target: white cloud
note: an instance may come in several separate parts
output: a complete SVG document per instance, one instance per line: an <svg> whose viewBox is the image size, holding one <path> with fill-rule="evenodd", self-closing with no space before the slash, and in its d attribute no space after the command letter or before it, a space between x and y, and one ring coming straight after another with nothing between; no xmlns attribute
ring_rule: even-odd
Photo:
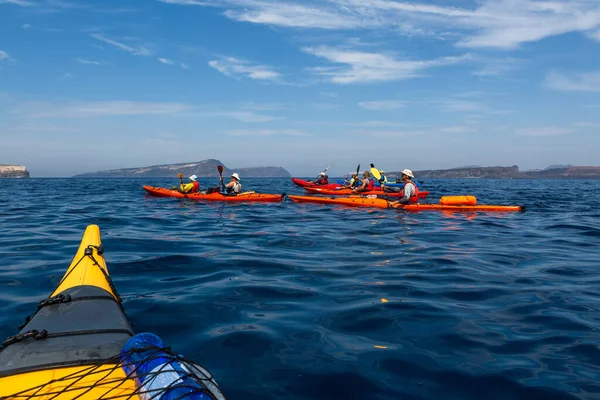
<svg viewBox="0 0 600 400"><path fill-rule="evenodd" d="M496 77L503 76L510 72L523 68L523 61L518 59L508 57L508 58L499 59L491 60L487 61L485 65L480 69L473 72L473 75L481 77Z"/></svg>
<svg viewBox="0 0 600 400"><path fill-rule="evenodd" d="M77 58L76 61L81 64L88 65L99 65L103 64L103 62L91 60L81 58Z"/></svg>
<svg viewBox="0 0 600 400"><path fill-rule="evenodd" d="M564 135L572 133L574 129L569 129L565 128L548 126L550 127L531 128L521 129L517 131L518 134L526 136L543 137L548 137Z"/></svg>
<svg viewBox="0 0 600 400"><path fill-rule="evenodd" d="M226 76L235 78L244 77L255 80L270 81L277 81L283 76L266 65L254 65L246 61L231 57L223 57L218 60L212 60L207 64Z"/></svg>
<svg viewBox="0 0 600 400"><path fill-rule="evenodd" d="M11 60L11 59L8 54L4 51L0 50L0 61L5 60Z"/></svg>
<svg viewBox="0 0 600 400"><path fill-rule="evenodd" d="M248 111L229 111L225 112L215 113L209 115L225 117L235 119L242 122L253 123L267 122L284 119L283 117L278 117L267 115L260 114Z"/></svg>
<svg viewBox="0 0 600 400"><path fill-rule="evenodd" d="M357 104L361 107L368 110L392 110L406 107L405 103L401 101L391 100L386 101L380 101L360 102Z"/></svg>
<svg viewBox="0 0 600 400"><path fill-rule="evenodd" d="M600 92L600 71L594 72L575 74L570 76L556 71L551 71L546 75L545 82L546 86L553 89L567 91L579 91Z"/></svg>
<svg viewBox="0 0 600 400"><path fill-rule="evenodd" d="M153 53L147 48L143 46L135 47L126 44L106 37L102 34L94 33L94 34L89 35L98 40L111 45L120 49L128 52L134 55L143 56L148 56Z"/></svg>
<svg viewBox="0 0 600 400"><path fill-rule="evenodd" d="M225 9L224 15L231 19L244 22L294 28L312 28L332 30L367 29L389 31L390 27L399 34L411 36L424 34L442 39L458 38L458 45L475 48L484 47L510 49L525 43L538 41L548 37L575 32L581 32L597 40L600 35L600 2L593 0L478 0L472 8L464 8L386 0L328 0L293 2L282 2L278 0L216 0L212 1L192 0L158 0L164 3L219 7Z"/></svg>
<svg viewBox="0 0 600 400"><path fill-rule="evenodd" d="M174 63L175 62L166 58L157 58L158 61L164 64L169 65L173 65Z"/></svg>
<svg viewBox="0 0 600 400"><path fill-rule="evenodd" d="M35 4L31 2L24 0L0 0L0 4L12 4L22 6L30 6Z"/></svg>
<svg viewBox="0 0 600 400"><path fill-rule="evenodd" d="M421 61L397 60L390 55L379 53L372 53L339 49L322 46L320 47L305 47L303 51L325 59L335 64L341 64L345 66L317 67L311 69L314 73L325 76L330 77L332 82L340 84L389 81L408 79L423 76L422 71L433 67L454 64L467 59L469 55L453 57L444 57L432 60Z"/></svg>
<svg viewBox="0 0 600 400"><path fill-rule="evenodd" d="M485 108L483 104L478 102L459 100L448 100L444 101L438 102L444 110L452 112L466 112L483 111Z"/></svg>
<svg viewBox="0 0 600 400"><path fill-rule="evenodd" d="M30 103L23 105L18 109L13 112L33 118L79 118L113 116L144 115L162 115L177 114L189 111L191 107L182 103L139 102L131 101L100 101L96 102L78 102L67 104L35 103Z"/></svg>
<svg viewBox="0 0 600 400"><path fill-rule="evenodd" d="M31 28L31 25L27 23L24 24L23 25L22 23L21 28L26 29Z"/></svg>
<svg viewBox="0 0 600 400"><path fill-rule="evenodd" d="M187 70L191 69L191 66L187 65L189 64L184 63L180 63L180 67L183 69Z"/></svg>
<svg viewBox="0 0 600 400"><path fill-rule="evenodd" d="M237 130L228 132L229 135L238 136L308 136L308 134L302 131L289 129L273 130L264 129L262 130Z"/></svg>
<svg viewBox="0 0 600 400"><path fill-rule="evenodd" d="M335 98L338 97L338 93L332 92L320 92L320 95L327 97Z"/></svg>

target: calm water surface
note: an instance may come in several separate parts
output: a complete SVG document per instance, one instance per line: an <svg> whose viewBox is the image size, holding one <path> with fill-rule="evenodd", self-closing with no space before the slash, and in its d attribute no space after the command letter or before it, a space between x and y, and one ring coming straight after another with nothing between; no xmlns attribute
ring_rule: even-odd
<svg viewBox="0 0 600 400"><path fill-rule="evenodd" d="M76 251L86 225L100 225L108 267L137 331L154 331L177 351L209 368L229 399L242 399L596 399L600 399L600 181L569 181L565 192L564 181L428 180L423 183L435 203L441 195L474 194L481 204L526 204L526 213L492 214L422 212L358 209L286 202L278 204L207 204L184 200L146 197L141 185L172 186L178 179L52 179L0 180L0 337L11 335L39 301L54 289ZM274 193L304 193L287 179L246 180L243 189Z"/></svg>

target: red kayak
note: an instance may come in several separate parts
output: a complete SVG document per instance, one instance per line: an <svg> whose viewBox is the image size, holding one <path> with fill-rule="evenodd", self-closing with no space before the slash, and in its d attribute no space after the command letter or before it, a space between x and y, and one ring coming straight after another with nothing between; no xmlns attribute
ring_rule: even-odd
<svg viewBox="0 0 600 400"><path fill-rule="evenodd" d="M349 189L339 189L335 190L327 189L323 189L316 187L304 187L304 189L310 193L316 194L331 195L339 196L356 195L358 194L363 195L375 195L379 196L383 198L388 197L400 197L400 193L396 192L388 192L376 191L354 192ZM420 191L418 195L419 199L424 199L429 195L429 191Z"/></svg>
<svg viewBox="0 0 600 400"><path fill-rule="evenodd" d="M142 186L148 194L158 197L164 197L185 198L197 200L214 201L241 202L280 202L286 194L269 194L249 192L243 193L236 195L227 195L217 192L208 194L202 193L189 193L185 194L178 191L164 188L148 186Z"/></svg>
<svg viewBox="0 0 600 400"><path fill-rule="evenodd" d="M292 182L298 186L303 187L311 187L327 189L333 189L340 188L343 186L342 185L338 183L334 183L323 185L318 185L311 181L309 181L297 178L291 178Z"/></svg>

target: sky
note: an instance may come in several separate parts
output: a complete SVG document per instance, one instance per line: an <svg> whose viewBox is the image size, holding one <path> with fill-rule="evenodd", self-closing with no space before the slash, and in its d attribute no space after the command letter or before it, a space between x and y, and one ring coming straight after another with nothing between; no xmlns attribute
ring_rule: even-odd
<svg viewBox="0 0 600 400"><path fill-rule="evenodd" d="M600 0L433 0L411 1L373 0L125 0L0 0L0 164L26 165L33 177L57 177L101 170L218 159L229 167L282 166L295 176L312 176L331 164L330 175L343 175L371 162L387 171L453 168L468 165L495 166L519 166L521 170L546 167L553 164L600 165Z"/></svg>

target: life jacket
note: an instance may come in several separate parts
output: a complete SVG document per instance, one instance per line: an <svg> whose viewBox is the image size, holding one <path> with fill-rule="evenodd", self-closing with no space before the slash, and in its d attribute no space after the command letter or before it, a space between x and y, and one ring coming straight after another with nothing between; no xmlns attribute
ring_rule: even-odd
<svg viewBox="0 0 600 400"><path fill-rule="evenodd" d="M418 199L419 189L415 183L411 181L409 181L404 185L412 184L414 187L414 192L412 196L410 197L409 202L412 203L418 203ZM404 188L400 190L400 197L404 197Z"/></svg>
<svg viewBox="0 0 600 400"><path fill-rule="evenodd" d="M199 192L200 190L200 185L198 181L193 181L193 187L191 192Z"/></svg>
<svg viewBox="0 0 600 400"><path fill-rule="evenodd" d="M236 194L236 195L241 193L242 191L242 187L241 183L238 182L240 181L236 181L232 187L227 187L227 193L230 194L232 193Z"/></svg>
<svg viewBox="0 0 600 400"><path fill-rule="evenodd" d="M367 185L366 190L369 191L375 190L374 189L374 179L368 178L366 179L369 179L369 183Z"/></svg>

